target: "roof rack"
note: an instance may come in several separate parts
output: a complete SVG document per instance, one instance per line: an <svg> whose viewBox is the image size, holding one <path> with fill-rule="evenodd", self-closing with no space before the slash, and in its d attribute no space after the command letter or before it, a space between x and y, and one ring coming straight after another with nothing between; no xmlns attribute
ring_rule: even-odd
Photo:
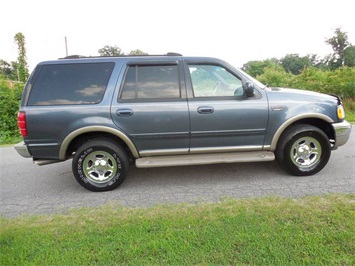
<svg viewBox="0 0 355 266"><path fill-rule="evenodd" d="M168 52L167 54L157 55L148 55L150 54L144 55L129 55L111 56L90 56L74 55L70 55L62 58L58 58L61 60L62 59L71 59L88 58L94 58L111 57L127 57L146 56L183 56L182 54L173 52Z"/></svg>
<svg viewBox="0 0 355 266"><path fill-rule="evenodd" d="M67 56L63 58L58 58L61 59L73 59L82 58L86 58L86 56L78 55L71 55Z"/></svg>
<svg viewBox="0 0 355 266"><path fill-rule="evenodd" d="M182 56L182 54L173 52L169 52L165 55L170 56Z"/></svg>

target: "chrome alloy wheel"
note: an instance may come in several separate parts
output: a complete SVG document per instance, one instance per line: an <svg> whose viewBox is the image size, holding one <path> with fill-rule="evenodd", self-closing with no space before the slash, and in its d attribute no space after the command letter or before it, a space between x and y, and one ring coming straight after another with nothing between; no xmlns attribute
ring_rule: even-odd
<svg viewBox="0 0 355 266"><path fill-rule="evenodd" d="M116 159L110 154L104 151L96 151L91 153L84 159L83 164L83 170L87 178L91 181L95 183L103 183L107 182L111 179L116 175L118 169Z"/></svg>
<svg viewBox="0 0 355 266"><path fill-rule="evenodd" d="M320 160L322 153L322 147L319 141L316 139L312 137L303 137L295 141L291 148L290 153L291 159L294 164L301 169L308 169L315 165Z"/></svg>

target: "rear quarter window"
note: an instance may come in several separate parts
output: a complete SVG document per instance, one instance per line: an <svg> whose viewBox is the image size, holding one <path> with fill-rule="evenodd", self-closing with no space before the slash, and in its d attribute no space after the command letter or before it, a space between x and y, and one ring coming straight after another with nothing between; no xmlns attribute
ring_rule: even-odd
<svg viewBox="0 0 355 266"><path fill-rule="evenodd" d="M102 101L107 85L114 67L114 63L110 62L106 63L87 63L65 64L59 64L43 65L40 69L32 85L28 100L27 105L32 106L65 105L96 104Z"/></svg>

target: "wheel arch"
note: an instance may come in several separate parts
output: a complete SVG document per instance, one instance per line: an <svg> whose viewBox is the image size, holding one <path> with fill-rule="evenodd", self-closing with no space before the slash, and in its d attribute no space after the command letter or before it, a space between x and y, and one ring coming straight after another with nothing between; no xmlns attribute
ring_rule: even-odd
<svg viewBox="0 0 355 266"><path fill-rule="evenodd" d="M87 127L84 127L76 130L70 133L63 141L60 148L59 155L59 160L64 160L68 158L81 144L89 140L94 138L101 137L111 138L121 144L124 148L128 149L134 158L139 158L139 153L135 146L128 136L123 132L113 128L101 126L91 126Z"/></svg>
<svg viewBox="0 0 355 266"><path fill-rule="evenodd" d="M319 128L320 129L327 135L329 140L334 140L335 138L335 133L333 127L330 125L335 122L329 117L325 115L321 114L302 114L304 115L300 115L293 117L282 124L275 133L271 143L270 149L271 151L275 151L277 147L279 140L284 132L285 132L285 130L294 125L299 124L305 124L312 125Z"/></svg>

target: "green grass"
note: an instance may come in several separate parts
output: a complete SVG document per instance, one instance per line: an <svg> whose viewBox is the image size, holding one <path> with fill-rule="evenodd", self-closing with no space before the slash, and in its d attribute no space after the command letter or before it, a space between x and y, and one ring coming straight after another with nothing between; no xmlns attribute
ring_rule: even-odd
<svg viewBox="0 0 355 266"><path fill-rule="evenodd" d="M350 111L346 112L346 117L345 119L349 122L354 123L355 121L355 111Z"/></svg>
<svg viewBox="0 0 355 266"><path fill-rule="evenodd" d="M57 215L11 218L0 218L0 265L183 265L355 265L355 195L331 195L323 197L309 197L298 199L267 198L238 200L226 199L219 203L184 205L159 206L150 208L125 208L112 205L94 209L84 209L73 211L64 215Z"/></svg>

